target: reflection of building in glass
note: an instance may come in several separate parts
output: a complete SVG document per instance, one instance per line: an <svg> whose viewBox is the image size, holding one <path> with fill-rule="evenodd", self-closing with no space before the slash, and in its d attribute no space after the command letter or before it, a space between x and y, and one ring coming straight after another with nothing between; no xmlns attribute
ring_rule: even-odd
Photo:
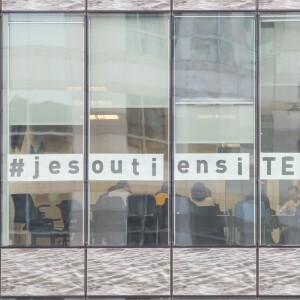
<svg viewBox="0 0 300 300"><path fill-rule="evenodd" d="M176 60L175 65L176 73L175 77L176 87L176 102L197 102L222 103L226 102L233 103L253 103L254 91L253 85L254 71L253 67L254 59L254 42L253 35L254 29L253 18L244 16L236 16L232 18L225 17L221 18L217 18L213 16L202 16L198 17L190 16L186 16L182 18L177 17L175 21L175 58Z"/></svg>
<svg viewBox="0 0 300 300"><path fill-rule="evenodd" d="M0 0L2 33L1 170L1 215L0 296L4 299L102 299L106 298L177 299L294 299L299 298L300 188L299 48L300 4L291 0L209 0L100 1L88 0L45 1L29 0L10 1Z"/></svg>

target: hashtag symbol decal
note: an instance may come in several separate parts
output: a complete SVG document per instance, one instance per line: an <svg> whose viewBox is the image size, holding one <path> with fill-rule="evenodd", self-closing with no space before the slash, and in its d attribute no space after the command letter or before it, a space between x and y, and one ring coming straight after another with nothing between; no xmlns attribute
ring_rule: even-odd
<svg viewBox="0 0 300 300"><path fill-rule="evenodd" d="M10 171L11 177L15 177L15 175L18 177L20 177L22 172L24 171L24 164L23 159L13 159L12 163L10 163L10 167L11 167L9 171Z"/></svg>

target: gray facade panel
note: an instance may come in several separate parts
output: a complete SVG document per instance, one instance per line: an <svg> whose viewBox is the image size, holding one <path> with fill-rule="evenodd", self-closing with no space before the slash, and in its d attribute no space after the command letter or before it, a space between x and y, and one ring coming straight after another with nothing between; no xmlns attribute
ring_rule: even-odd
<svg viewBox="0 0 300 300"><path fill-rule="evenodd" d="M174 9L177 10L192 10L190 11L197 10L254 10L255 8L255 0L242 0L238 1L226 0L174 0Z"/></svg>
<svg viewBox="0 0 300 300"><path fill-rule="evenodd" d="M170 0L154 0L150 1L144 0L134 0L136 1L128 0L88 0L88 10L99 11L104 10L117 10L115 11L122 10L169 10L170 8Z"/></svg>
<svg viewBox="0 0 300 300"><path fill-rule="evenodd" d="M259 0L259 9L266 10L299 10L300 8L300 1L290 0Z"/></svg>
<svg viewBox="0 0 300 300"><path fill-rule="evenodd" d="M117 248L113 249L88 249L87 259L88 258L88 273L87 283L89 296L104 295L109 295L113 296L122 295L170 295L170 249L131 249Z"/></svg>
<svg viewBox="0 0 300 300"><path fill-rule="evenodd" d="M62 296L84 296L84 249L59 249L2 249L1 254L1 296L53 296L57 295Z"/></svg>
<svg viewBox="0 0 300 300"><path fill-rule="evenodd" d="M30 0L2 0L2 7L3 11L53 11L58 11L62 10L69 11L67 10L77 11L81 11L85 9L85 0L46 0L42 1Z"/></svg>
<svg viewBox="0 0 300 300"><path fill-rule="evenodd" d="M182 296L187 295L255 295L256 291L255 274L255 266L256 252L255 248L246 249L238 248L216 249L195 248L191 249L174 249L174 257L173 280L174 295Z"/></svg>
<svg viewBox="0 0 300 300"><path fill-rule="evenodd" d="M260 265L259 269L260 289L260 295L279 295L292 296L300 294L300 271L299 273L300 265L300 248L295 248L283 249L260 249Z"/></svg>

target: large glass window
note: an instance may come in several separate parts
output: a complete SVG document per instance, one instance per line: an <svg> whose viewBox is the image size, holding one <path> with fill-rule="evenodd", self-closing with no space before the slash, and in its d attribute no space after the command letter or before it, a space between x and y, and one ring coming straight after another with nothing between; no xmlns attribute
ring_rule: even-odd
<svg viewBox="0 0 300 300"><path fill-rule="evenodd" d="M175 81L174 85L175 125L175 161L174 168L175 186L174 215L175 245L230 245L234 244L247 245L254 244L255 213L254 176L254 55L254 15L229 14L209 15L184 14L175 16L175 58L174 65Z"/></svg>
<svg viewBox="0 0 300 300"><path fill-rule="evenodd" d="M261 96L260 108L261 114L260 118L261 124L261 175L261 204L269 203L268 212L261 211L261 218L262 232L271 232L269 236L262 235L262 244L269 244L291 245L300 243L299 228L299 187L300 173L299 169L300 135L300 41L299 33L300 27L300 14L268 14L261 16L261 35L260 63L261 84L260 88Z"/></svg>
<svg viewBox="0 0 300 300"><path fill-rule="evenodd" d="M3 17L3 73L4 77L3 92L3 158L2 230L2 244L7 245L46 245L83 245L83 172L82 168L83 140L83 79L84 75L83 60L83 40L84 26L83 17L75 15L55 14L9 14Z"/></svg>
<svg viewBox="0 0 300 300"><path fill-rule="evenodd" d="M163 245L168 243L168 141L169 63L169 35L168 16L161 14L146 15L140 14L103 14L90 16L89 23L90 37L89 41L90 49L89 67L90 71L89 94L90 145L89 166L90 192L89 198L90 208L90 244L101 246L147 246Z"/></svg>

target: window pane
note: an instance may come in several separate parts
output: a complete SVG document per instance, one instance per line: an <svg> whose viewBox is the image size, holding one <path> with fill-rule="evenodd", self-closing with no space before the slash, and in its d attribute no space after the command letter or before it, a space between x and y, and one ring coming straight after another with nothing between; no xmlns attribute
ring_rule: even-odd
<svg viewBox="0 0 300 300"><path fill-rule="evenodd" d="M53 15L43 14L9 14L4 17L3 36L4 75L3 102L4 109L3 130L4 139L3 150L4 156L3 213L2 224L4 245L75 245L82 244L83 194L82 176L83 126L83 16L57 14Z"/></svg>
<svg viewBox="0 0 300 300"><path fill-rule="evenodd" d="M261 107L261 168L262 194L261 199L262 203L269 198L270 206L266 213L262 211L261 219L262 240L262 244L299 244L299 192L298 188L300 177L299 169L300 129L300 96L299 92L300 64L300 48L299 43L300 15L280 14L282 15L264 15L261 19Z"/></svg>
<svg viewBox="0 0 300 300"><path fill-rule="evenodd" d="M175 185L175 245L187 245L236 244L249 245L254 244L255 206L253 186L254 128L254 16L237 14L211 15L197 15L187 14L175 16L175 93L174 97L175 113L175 163L174 167Z"/></svg>
<svg viewBox="0 0 300 300"><path fill-rule="evenodd" d="M169 70L168 53L168 19L166 15L110 14L90 17L90 167L90 202L91 212L90 243L94 245L109 246L119 246L130 245L139 246L168 244L168 183L168 163L168 74Z"/></svg>

